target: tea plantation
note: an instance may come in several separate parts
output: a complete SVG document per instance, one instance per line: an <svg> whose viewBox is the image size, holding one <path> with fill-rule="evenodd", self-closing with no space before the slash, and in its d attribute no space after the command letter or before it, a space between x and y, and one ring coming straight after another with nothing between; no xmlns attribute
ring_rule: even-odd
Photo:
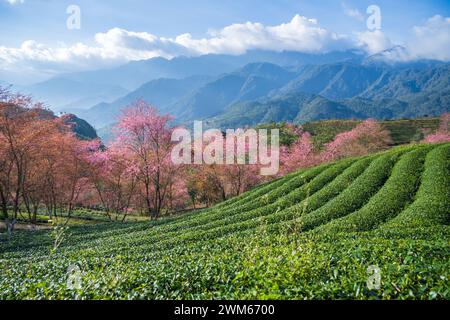
<svg viewBox="0 0 450 320"><path fill-rule="evenodd" d="M0 299L450 299L450 144L398 147L382 153L354 159L348 159L297 172L258 187L252 191L208 209L158 221L74 226L67 231L61 245L55 249L53 233L49 231L16 232L11 241L0 239ZM370 282L377 275L379 282ZM76 271L68 275L68 268Z"/></svg>

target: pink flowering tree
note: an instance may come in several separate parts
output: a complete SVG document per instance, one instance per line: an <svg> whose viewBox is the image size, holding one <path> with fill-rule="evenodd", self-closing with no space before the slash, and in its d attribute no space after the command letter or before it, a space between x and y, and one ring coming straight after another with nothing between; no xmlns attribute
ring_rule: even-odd
<svg viewBox="0 0 450 320"><path fill-rule="evenodd" d="M209 206L234 196L237 196L247 191L265 179L260 173L260 166L258 163L258 139L256 139L256 131L247 136L243 130L237 130L227 136L221 132L217 133L223 138L216 143L215 148L209 148L209 144L216 141L216 136L213 138L206 136L203 137L203 142L199 144L202 148L201 151L205 157L210 157L217 156L216 161L211 158L203 163L187 167L185 176L188 194L195 209L196 204ZM227 159L231 156L230 161L224 161L223 157L224 155ZM215 153L221 149L220 156ZM234 144L234 149L230 146ZM194 148L196 143L193 143Z"/></svg>
<svg viewBox="0 0 450 320"><path fill-rule="evenodd" d="M309 167L314 165L318 163L319 159L314 151L314 148L310 133L303 131L297 127L296 132L298 135L298 140L288 147L286 146L281 147L280 154L280 173L283 175L292 172L301 168Z"/></svg>
<svg viewBox="0 0 450 320"><path fill-rule="evenodd" d="M441 115L440 121L440 125L438 129L435 133L427 135L423 141L425 143L437 143L450 142L450 134L449 130L450 120L450 113L445 113Z"/></svg>
<svg viewBox="0 0 450 320"><path fill-rule="evenodd" d="M112 220L114 212L116 221L121 214L123 222L132 209L133 200L136 194L137 184L136 170L132 160L128 153L124 152L123 147L117 143L113 143L105 150L98 149L97 151L90 155L90 162L91 166L90 171L91 182L97 195L97 198L101 204L106 215Z"/></svg>
<svg viewBox="0 0 450 320"><path fill-rule="evenodd" d="M117 133L116 144L120 145L124 154L131 159L132 166L136 175L141 198L139 202L143 205L148 215L153 219L157 219L166 207L169 193L180 167L172 163L171 158L171 151L173 146L171 140L172 129L169 125L169 122L172 118L168 115L159 115L156 109L155 109L142 100L138 100L124 111L115 129Z"/></svg>
<svg viewBox="0 0 450 320"><path fill-rule="evenodd" d="M265 179L260 173L261 166L257 157L260 142L256 137L256 130L254 133L254 139L245 136L244 131L240 130L236 130L235 147L233 151L236 162L232 164L226 164L222 166L219 166L219 176L223 177L226 198L237 196L247 191ZM243 150L238 150L237 145L239 139L244 142L243 146ZM228 147L224 144L224 148L228 151Z"/></svg>
<svg viewBox="0 0 450 320"><path fill-rule="evenodd" d="M382 125L372 118L364 121L350 131L341 133L336 136L334 140L326 145L325 151L321 154L321 158L326 161L329 161L339 159L346 157L359 156L365 155L383 150L389 146L392 142L389 131L383 128Z"/></svg>
<svg viewBox="0 0 450 320"><path fill-rule="evenodd" d="M187 205L190 201L190 197L189 197L187 181L185 177L185 174L183 170L179 170L176 178L171 179L170 183L168 187L167 195L166 208L169 213L178 212L186 209Z"/></svg>

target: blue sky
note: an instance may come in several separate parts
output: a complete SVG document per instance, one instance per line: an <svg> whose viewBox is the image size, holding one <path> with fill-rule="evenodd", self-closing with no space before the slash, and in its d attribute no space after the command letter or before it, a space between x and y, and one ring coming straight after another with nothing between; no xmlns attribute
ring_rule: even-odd
<svg viewBox="0 0 450 320"><path fill-rule="evenodd" d="M322 0L318 1L308 0L264 0L167 0L163 1L121 0L24 0L23 4L10 5L7 0L0 0L0 27L2 31L0 35L0 45L19 45L22 41L31 39L49 43L92 40L93 34L117 27L135 31L145 31L168 37L188 32L201 37L210 28L218 29L230 24L249 21L267 24L277 24L288 21L296 14L318 19L323 27L340 32L346 32L365 29L365 23L345 16L344 6L357 9L362 13L372 3L381 7L383 19L383 29L399 39L407 35L411 27L422 23L428 18L437 14L450 17L450 1L442 0L410 0L382 1L349 0L345 1L335 0ZM66 9L69 4L78 4L82 11L82 27L80 31L70 31L65 28Z"/></svg>
<svg viewBox="0 0 450 320"><path fill-rule="evenodd" d="M409 41L414 42L415 27L426 27L426 31L445 29L450 25L450 1L440 0L398 0L394 1L376 0L323 0L319 1L307 0L168 0L164 1L116 0L0 0L0 72L13 71L21 65L31 72L45 69L49 73L70 70L75 65L79 68L89 69L105 60L106 65L160 55L168 58L181 54L226 53L239 54L242 50L258 48L269 49L279 46L300 51L325 51L335 49L344 49L354 46L365 46L370 53L394 44L403 45ZM379 6L382 14L382 25L378 33L367 33L366 20L366 8L372 4ZM73 3L81 8L81 30L68 30L66 26L66 7ZM270 26L280 26L291 22L292 26L287 30L276 30L274 34L256 44L261 34L272 33ZM217 44L216 38L226 38L227 42L237 42L232 48L224 43ZM312 30L299 35L297 39L291 35L296 30ZM268 28L255 35L256 23ZM450 43L449 32L436 37ZM293 46L292 41L308 43L303 46ZM227 32L224 28L237 25L242 28L231 28L233 32ZM248 38L248 31L256 38L243 44ZM119 44L118 54L111 55L113 48ZM191 34L189 39L175 37L187 33ZM245 22L251 22L255 25L247 25L245 33L242 27ZM72 53L62 52L60 48L69 48ZM292 23L295 14L301 18ZM430 23L430 17L441 16ZM196 40L207 39L207 44ZM287 33L289 39L283 43ZM104 50L104 45L111 50Z"/></svg>

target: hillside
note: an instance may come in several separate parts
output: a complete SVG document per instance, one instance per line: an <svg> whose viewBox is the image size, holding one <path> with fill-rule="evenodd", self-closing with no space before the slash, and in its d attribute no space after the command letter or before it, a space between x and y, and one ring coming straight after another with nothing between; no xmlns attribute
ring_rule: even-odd
<svg viewBox="0 0 450 320"><path fill-rule="evenodd" d="M265 100L244 102L235 104L231 106L223 112L216 116L206 119L208 126L215 128L234 128L250 126L271 122L292 122L296 124L301 124L309 122L330 119L347 119L351 118L360 119L368 118L364 114L353 111L348 107L341 103L332 101L317 95L305 93L298 93L285 96L279 96Z"/></svg>
<svg viewBox="0 0 450 320"><path fill-rule="evenodd" d="M72 132L76 134L77 137L83 140L90 140L97 139L98 137L96 130L86 121L77 117L76 115L72 114L62 114L59 118L63 123L69 127ZM58 118L51 110L46 109L42 108L32 109L28 109L12 104L6 104L0 101L0 106L5 106L14 110L18 110L21 112L26 113L30 111L37 114L37 118L44 120L53 120Z"/></svg>
<svg viewBox="0 0 450 320"><path fill-rule="evenodd" d="M449 299L450 187L450 144L440 145L418 145L396 148L379 154L327 164L297 172L258 187L249 192L208 209L158 221L122 224L109 224L72 228L59 249L49 256L53 240L49 233L42 231L31 234L17 233L12 242L0 241L1 276L0 281L0 299L61 298L96 299L104 298L153 299L331 299ZM80 279L83 289L69 291L66 285L66 270L73 263L80 268ZM371 266L379 267L381 278L380 288L368 289L366 284Z"/></svg>
<svg viewBox="0 0 450 320"><path fill-rule="evenodd" d="M98 138L96 130L86 121L72 114L65 114L60 117L65 124L70 126L71 130L81 139L86 140L91 140L96 139Z"/></svg>
<svg viewBox="0 0 450 320"><path fill-rule="evenodd" d="M427 134L435 132L439 125L439 118L423 118L395 120L379 121L390 133L393 141L392 145L395 146L421 141ZM356 127L362 120L338 119L340 120L331 120L313 121L302 124L303 130L309 132L312 136L315 146L320 150L325 143L331 142L338 133L349 131ZM285 112L286 117L277 118L278 122L266 122L266 119L261 119L261 121L256 121L251 123L259 123L253 127L267 129L276 128L280 129L281 138L280 143L283 145L289 144L295 141L296 137L283 130L284 123L288 122L290 109L287 104ZM113 125L97 129L97 133L104 143L108 143L114 139L112 132ZM204 126L214 128L215 121L205 121ZM248 112L248 117L254 117L258 120L256 114ZM228 123L232 127L236 126L232 123Z"/></svg>
<svg viewBox="0 0 450 320"><path fill-rule="evenodd" d="M449 111L449 92L445 91L421 91L403 98L389 98L378 100L371 100L357 96L340 100L331 100L323 96L311 93L295 92L283 94L278 93L272 97L267 97L257 100L238 103L231 105L218 115L206 119L210 126L222 128L253 126L263 123L285 121L301 124L313 121L336 119L361 119L374 118L380 120L392 120L406 118L415 118L431 116L436 116Z"/></svg>
<svg viewBox="0 0 450 320"><path fill-rule="evenodd" d="M450 67L448 63L431 62L387 65L370 63L356 59L347 61L322 64L283 66L266 62L251 63L235 70L218 76L205 77L201 76L179 79L162 79L150 81L135 91L111 103L101 103L87 110L79 111L79 115L99 128L112 124L122 109L138 98L145 98L162 112L174 115L177 123L188 123L194 120L203 120L208 122L208 126L218 128L233 128L258 125L262 123L286 121L302 124L313 121L333 119L361 119L374 118L382 120L436 116L449 111L450 97Z"/></svg>
<svg viewBox="0 0 450 320"><path fill-rule="evenodd" d="M424 138L425 134L435 132L439 125L439 118L420 118L416 119L409 119L397 120L381 121L380 124L390 131L393 146L401 145L420 141ZM310 122L303 125L303 129L311 134L316 145L319 146L332 141L336 135L342 132L349 131L356 127L362 121L354 120L326 120L328 121Z"/></svg>
<svg viewBox="0 0 450 320"><path fill-rule="evenodd" d="M232 127L252 126L266 122L288 121L301 124L312 121L335 119L347 119L351 118L360 119L375 118L381 120L435 116L449 111L450 83L450 68L448 64L436 63L421 64L417 63L388 65L384 64L370 64L351 61L330 64L305 66L297 71L295 76L282 87L274 89L265 96L257 99L232 103L221 112L207 119L211 126L223 128Z"/></svg>

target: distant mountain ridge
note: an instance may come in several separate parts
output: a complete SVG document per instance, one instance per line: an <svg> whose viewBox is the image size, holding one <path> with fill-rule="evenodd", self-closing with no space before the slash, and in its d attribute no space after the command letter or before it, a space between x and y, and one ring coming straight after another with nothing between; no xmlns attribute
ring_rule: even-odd
<svg viewBox="0 0 450 320"><path fill-rule="evenodd" d="M101 132L107 134L111 125L116 122L121 110L136 100L142 98L157 108L159 112L172 114L178 124L188 124L193 120L205 120L210 126L225 127L245 126L274 121L289 121L300 123L317 120L350 118L361 119L371 117L381 119L396 119L406 117L436 116L449 110L450 100L450 63L427 60L396 62L388 57L402 56L402 48L398 47L370 56L355 51L331 52L324 54L309 54L294 52L251 51L241 56L219 55L208 55L196 57L178 57L170 60L159 58L133 62L111 69L67 74L33 86L56 101L61 96L72 101L62 110L73 113L89 122ZM85 107L91 101L95 101L90 108Z"/></svg>
<svg viewBox="0 0 450 320"><path fill-rule="evenodd" d="M35 85L14 88L22 93L31 95L36 100L43 102L54 110L58 110L67 109L76 106L76 108L85 108L104 101L110 102L126 94L128 91L120 86L104 84L96 84L77 81L60 77L35 84Z"/></svg>
<svg viewBox="0 0 450 320"><path fill-rule="evenodd" d="M122 109L138 99L143 99L154 106L158 106L160 112L169 112L171 106L186 95L198 88L207 83L211 78L207 76L194 76L183 79L161 79L153 80L143 85L136 90L110 103L100 103L87 110L67 110L75 113L86 120L93 125L99 128L116 121Z"/></svg>
<svg viewBox="0 0 450 320"><path fill-rule="evenodd" d="M233 105L221 114L208 119L210 126L225 127L244 126L273 121L291 121L297 123L304 123L310 121L332 119L364 119L370 117L380 119L414 118L424 116L436 116L444 112L450 111L450 64L439 64L433 67L423 68L405 68L399 69L392 67L356 65L352 63L339 63L330 65L306 67L293 81L261 100Z"/></svg>
<svg viewBox="0 0 450 320"><path fill-rule="evenodd" d="M154 104L160 112L174 114L177 122L184 123L194 120L206 120L211 126L224 127L245 126L274 121L289 121L300 123L317 120L354 118L361 119L371 117L381 119L413 118L427 115L436 116L443 112L449 111L450 99L450 65L443 63L417 63L394 65L380 63L374 64L351 60L328 64L285 67L269 63L251 63L230 73L215 77L206 77L201 81L194 81L190 78L178 80L174 79L161 79L149 82L137 90L111 104L98 105L80 115L99 128L113 123L112 113L117 115L119 111L134 100L141 97ZM99 118L98 109L104 115ZM157 93L153 88L158 88Z"/></svg>
<svg viewBox="0 0 450 320"><path fill-rule="evenodd" d="M222 74L229 73L248 64L258 62L266 62L286 67L291 66L332 63L340 61L357 60L363 59L364 55L360 52L351 50L347 51L339 51L320 54L313 54L297 52L284 51L280 52L259 50L251 50L246 53L241 55L210 54L193 57L180 56L172 59L167 59L159 57L146 60L134 61L115 68L64 74L59 77L84 83L103 84L113 86L121 86L131 91L136 89L147 82L161 78L180 79L200 75L204 75L216 77Z"/></svg>
<svg viewBox="0 0 450 320"><path fill-rule="evenodd" d="M319 55L294 52L277 52L254 50L242 55L228 55L212 54L193 57L180 56L172 59L156 58L132 62L113 68L62 74L48 80L31 85L17 87L14 89L27 94L31 94L35 99L44 101L54 110L61 111L76 112L80 109L86 109L101 103L110 103L124 96L129 92L136 90L147 82L163 78L172 79L181 79L203 75L213 77L217 77L223 74L229 73L250 63L257 62L268 62L283 66L294 66L310 64L335 62L361 58L361 53L352 51L324 53Z"/></svg>

